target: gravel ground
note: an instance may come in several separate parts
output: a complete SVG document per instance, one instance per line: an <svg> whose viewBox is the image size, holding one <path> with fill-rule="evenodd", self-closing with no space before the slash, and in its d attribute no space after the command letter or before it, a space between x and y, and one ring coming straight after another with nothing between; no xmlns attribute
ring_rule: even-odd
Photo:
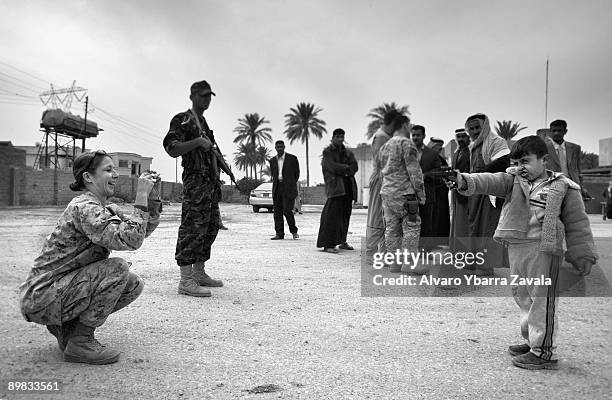
<svg viewBox="0 0 612 400"><path fill-rule="evenodd" d="M141 297L133 304L109 318L107 323L95 332L102 342L123 351L118 364L98 366L64 363L53 337L41 326L23 321L17 306L17 289L62 210L58 208L0 209L0 268L4 276L0 284L0 377L5 380L61 380L65 386L60 394L15 395L0 388L0 398L86 399L168 399L301 398L305 399L370 398L393 399L477 399L504 398L607 399L612 392L611 372L612 302L609 297L561 298L559 306L559 339L560 371L528 371L513 367L505 350L509 344L521 343L517 305L505 292L496 297L391 297L360 297L360 248L368 210L354 210L349 241L357 248L334 256L315 249L321 207L305 206L305 214L296 216L300 240L269 241L273 233L272 213L253 213L247 205L221 204L227 231L221 231L213 248L213 257L207 265L207 273L224 280L226 287L213 289L212 298L195 298L177 295L178 269L172 259L181 210L177 204L166 207L161 225L138 251L120 253L147 284ZM600 274L612 278L612 225L593 215L592 224L599 247L602 256Z"/></svg>

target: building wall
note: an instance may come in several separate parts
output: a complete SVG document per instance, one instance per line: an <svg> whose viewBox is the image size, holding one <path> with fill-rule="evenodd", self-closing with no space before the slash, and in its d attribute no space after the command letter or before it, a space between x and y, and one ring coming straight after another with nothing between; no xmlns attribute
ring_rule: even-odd
<svg viewBox="0 0 612 400"><path fill-rule="evenodd" d="M358 170L355 176L357 187L357 203L360 204L368 203L369 180L372 173L373 166L372 157L372 149L371 145L363 143L354 148L348 148L354 154L358 164Z"/></svg>
<svg viewBox="0 0 612 400"><path fill-rule="evenodd" d="M325 186L316 186L314 187L304 187L302 194L302 204L319 205L323 205L326 203L327 197L325 193Z"/></svg>
<svg viewBox="0 0 612 400"><path fill-rule="evenodd" d="M13 146L9 143L11 142L0 145L0 206L6 206L16 201L16 200L12 198L17 196L13 190L14 185L14 181L17 177L15 171L20 168L24 168L26 161L26 152Z"/></svg>
<svg viewBox="0 0 612 400"><path fill-rule="evenodd" d="M612 138L599 139L599 167L606 166L612 166Z"/></svg>
<svg viewBox="0 0 612 400"><path fill-rule="evenodd" d="M35 170L29 167L6 167L0 164L0 206L15 206L20 205L24 206L55 205L65 205L75 196L80 193L69 190L69 186L74 180L72 173L53 169ZM114 196L129 202L134 202L136 195L138 178L123 176L119 176ZM163 200L174 201L180 201L182 194L182 184L171 182L162 182L162 191L161 196ZM11 193L15 193L15 199L11 202ZM2 150L0 146L0 157L2 157Z"/></svg>
<svg viewBox="0 0 612 400"><path fill-rule="evenodd" d="M4 146L0 146L0 207L15 206L65 205L81 192L74 192L69 189L69 185L74 181L72 173L66 171L51 169L35 170L30 167L25 167L25 152L21 150L10 151ZM119 176L115 190L114 196L128 202L134 202L136 195L138 177ZM325 186L302 188L302 204L324 205L326 201ZM161 189L161 198L167 201L178 202L182 200L182 184L173 182L162 182ZM231 203L248 204L248 197L241 194L234 186L224 185L222 189L222 202Z"/></svg>

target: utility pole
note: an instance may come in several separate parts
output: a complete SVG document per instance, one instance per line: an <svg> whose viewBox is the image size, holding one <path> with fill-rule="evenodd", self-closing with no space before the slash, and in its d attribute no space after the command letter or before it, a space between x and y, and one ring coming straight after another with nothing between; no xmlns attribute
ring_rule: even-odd
<svg viewBox="0 0 612 400"><path fill-rule="evenodd" d="M85 109L84 124L83 131L85 132L87 128L87 123L88 105L88 96L86 96L85 99ZM85 152L85 138L82 138L82 153Z"/></svg>
<svg viewBox="0 0 612 400"><path fill-rule="evenodd" d="M547 57L546 68L546 78L545 97L545 118L544 127L548 126L547 121L548 101L548 96L549 76L549 60Z"/></svg>

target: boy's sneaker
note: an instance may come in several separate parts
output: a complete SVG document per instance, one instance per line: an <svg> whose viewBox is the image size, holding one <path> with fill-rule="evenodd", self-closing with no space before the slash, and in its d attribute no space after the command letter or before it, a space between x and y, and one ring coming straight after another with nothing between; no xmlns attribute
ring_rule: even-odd
<svg viewBox="0 0 612 400"><path fill-rule="evenodd" d="M531 370L546 369L554 370L558 369L558 360L545 360L541 358L530 352L512 358L512 362L515 366Z"/></svg>
<svg viewBox="0 0 612 400"><path fill-rule="evenodd" d="M529 345L527 344L521 344L517 345L512 345L508 347L508 353L512 356L517 356L528 353L531 349Z"/></svg>

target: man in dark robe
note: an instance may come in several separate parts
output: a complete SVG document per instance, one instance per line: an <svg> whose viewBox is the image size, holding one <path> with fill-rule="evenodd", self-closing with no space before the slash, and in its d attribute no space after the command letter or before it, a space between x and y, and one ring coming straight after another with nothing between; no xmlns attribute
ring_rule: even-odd
<svg viewBox="0 0 612 400"><path fill-rule="evenodd" d="M439 177L434 177L435 193L435 199L433 216L432 233L433 240L432 245L437 246L447 246L450 227L450 215L448 195L448 188L443 179ZM448 167L448 163L444 157L443 140L439 138L432 137L428 145L431 149L437 152L440 160L441 167Z"/></svg>
<svg viewBox="0 0 612 400"><path fill-rule="evenodd" d="M337 245L344 250L353 250L354 248L347 243L347 237L353 201L357 201L357 185L354 176L358 169L358 164L353 154L344 145L345 130L338 128L333 131L331 144L323 150L322 168L325 184L327 200L321 215L320 226L317 241L317 248L322 247L324 252L338 253Z"/></svg>
<svg viewBox="0 0 612 400"><path fill-rule="evenodd" d="M441 162L438 153L424 144L425 132L425 127L418 125L414 125L411 130L411 137L413 142L417 149L418 158L424 179L426 203L419 205L419 213L421 220L420 247L426 251L431 250L434 246L432 239L434 235L433 230L434 216L436 198L435 193L435 187L434 172L441 167Z"/></svg>

